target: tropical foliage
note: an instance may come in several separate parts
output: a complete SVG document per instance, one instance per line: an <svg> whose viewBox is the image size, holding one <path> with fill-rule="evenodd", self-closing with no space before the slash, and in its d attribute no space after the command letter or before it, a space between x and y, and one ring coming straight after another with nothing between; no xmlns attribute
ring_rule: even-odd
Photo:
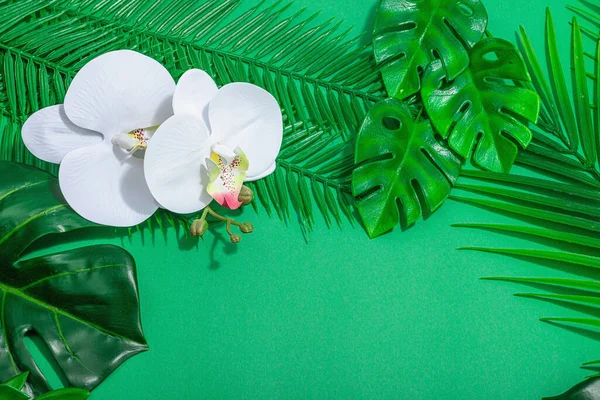
<svg viewBox="0 0 600 400"><path fill-rule="evenodd" d="M391 230L398 225L400 220L405 225L412 225L424 214L423 206L428 210L436 210L446 198L460 171L461 161L436 138L430 122L419 117L415 121L406 103L392 98L375 105L365 120L357 142L356 162L361 164L354 171L353 191L358 197L357 204L362 219L369 236L376 237ZM416 191L422 191L424 199L420 200ZM399 210L398 201L403 205Z"/></svg>
<svg viewBox="0 0 600 400"><path fill-rule="evenodd" d="M27 251L31 245L50 235L61 234L95 226L72 211L60 197L57 179L47 173L36 168L12 162L0 161L0 268L3 272L0 276L0 380L9 379L23 371L31 371L26 386L27 393L42 394L52 389L25 345L25 336L32 335L40 337L64 374L69 386L92 390L127 359L148 349L141 327L135 264L129 253L119 247L103 245L76 248L49 254L31 256Z"/></svg>
<svg viewBox="0 0 600 400"><path fill-rule="evenodd" d="M464 159L472 158L475 164L486 170L501 172L509 172L514 162L519 148L526 148L532 140L532 134L527 123L536 121L539 113L539 98L536 93L518 85L530 82L529 74L517 48L510 42L497 38L487 38L477 43L471 50L471 61L466 71L455 79L451 81L446 77L441 60L433 62L424 73L422 95L425 108L436 129L448 142L449 147Z"/></svg>
<svg viewBox="0 0 600 400"><path fill-rule="evenodd" d="M597 56L585 51L587 36L593 40L596 50L600 45L600 36L580 26L577 17L572 20L572 53L571 62L573 81L570 91L564 72L570 64L561 64L552 14L548 9L546 17L546 59L548 67L547 78L540 60L524 29L520 28L519 37L522 51L532 77L534 87L541 97L542 107L540 119L533 131L533 143L518 155L516 163L526 168L512 175L468 170L464 172L456 187L472 194L450 196L456 200L463 201L501 213L509 213L527 224L457 224L456 226L490 230L526 238L532 243L544 243L544 249L534 245L529 248L502 248L470 247L465 249L495 253L525 258L543 265L548 262L557 263L574 274L584 275L586 279L566 277L492 277L487 279L507 281L547 288L546 292L529 292L516 294L520 296L545 300L574 308L584 313L583 317L553 318L541 318L544 321L594 330L600 327L600 276L597 272L600 267L598 252L600 241L597 237L600 230L600 174L597 149L600 125L597 101L600 91L600 71L597 67L592 73L586 71L585 58L597 60ZM597 380L592 380L557 398L576 399L593 385L597 388ZM589 12L578 8L570 8L586 18L598 22L597 8L591 7ZM583 366L596 371L600 361L592 361Z"/></svg>
<svg viewBox="0 0 600 400"><path fill-rule="evenodd" d="M0 385L0 397L4 400L27 400L32 398L26 393L25 385L29 374L28 372L24 372L8 380ZM88 400L90 393L84 389L74 388L64 388L51 391L43 395L35 397L39 400Z"/></svg>
<svg viewBox="0 0 600 400"><path fill-rule="evenodd" d="M542 399L545 400L590 400L597 399L600 394L600 378L590 378L579 384L562 394L557 396L549 397Z"/></svg>
<svg viewBox="0 0 600 400"><path fill-rule="evenodd" d="M343 219L354 220L350 183L353 166L354 139L367 110L383 97L383 85L370 48L359 48L359 38L350 38L339 22L331 20L321 24L315 23L316 14L308 14L303 10L294 14L288 13L289 3L245 8L240 0L209 0L198 6L196 2L165 2L150 0L120 0L112 1L78 0L1 0L0 25L0 158L39 166L55 174L55 167L41 163L25 150L19 135L21 125L29 115L40 108L61 102L72 77L84 64L99 54L116 49L133 49L157 59L177 78L189 68L203 68L221 85L234 81L247 81L265 88L275 96L283 108L285 125L284 142L275 174L252 185L257 199L253 207L277 214L283 220L297 219L307 231L318 213L322 214L326 222L341 224ZM187 221L160 212L150 225L162 224L164 220L187 227Z"/></svg>
<svg viewBox="0 0 600 400"><path fill-rule="evenodd" d="M442 61L443 74L452 81L469 66L469 49L482 38L487 25L487 11L480 0L457 1L447 0L406 1L382 0L377 13L374 29L374 49L376 62L382 65L381 71L389 96L401 100L420 91L421 85L420 75L430 63L438 59Z"/></svg>
<svg viewBox="0 0 600 400"><path fill-rule="evenodd" d="M375 237L385 233L397 226L408 227L422 217L436 210L448 196L464 161L471 160L480 167L492 171L509 172L519 149L527 147L533 138L527 123L537 121L539 110L539 96L530 88L531 81L523 59L515 46L507 41L490 37L480 40L487 24L487 13L479 0L464 2L437 0L415 2L408 0L399 1L381 0L374 31L374 49L389 96L409 102L417 109L417 119L434 128L417 130L398 128L385 122L394 118L394 110L386 114L381 110L393 110L388 100L371 109L357 137L355 161L357 165L353 178L353 193L356 198L355 204L369 235ZM417 158L423 158L419 175L406 169ZM389 141L410 142L412 147L407 149L402 145L390 145ZM448 167L448 160L458 160L458 166ZM429 142L429 146L420 147L419 142ZM405 98L416 92L421 96ZM402 123L407 120L395 118ZM391 157L391 162L382 161Z"/></svg>

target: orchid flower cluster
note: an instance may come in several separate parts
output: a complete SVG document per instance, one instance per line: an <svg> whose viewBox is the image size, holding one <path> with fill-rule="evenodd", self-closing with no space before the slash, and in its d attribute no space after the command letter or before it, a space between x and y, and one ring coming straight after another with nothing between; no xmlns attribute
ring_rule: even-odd
<svg viewBox="0 0 600 400"><path fill-rule="evenodd" d="M62 193L69 205L81 216L95 223L119 227L134 226L144 221L161 207L176 213L189 214L204 210L202 217L192 224L192 234L200 236L207 230L207 214L225 222L232 241L237 242L241 238L231 232L231 224L238 226L244 234L253 230L249 223L240 224L217 214L208 205L214 200L225 208L236 209L252 200L252 193L242 183L266 177L275 170L275 161L281 147L283 131L281 109L273 96L259 87L246 83L232 83L219 88L206 72L196 69L185 72L177 83L160 63L142 54L125 49L104 54L87 63L76 75L68 89L63 104L45 108L33 114L23 125L22 135L25 146L37 157L48 162L60 164L59 182Z"/></svg>

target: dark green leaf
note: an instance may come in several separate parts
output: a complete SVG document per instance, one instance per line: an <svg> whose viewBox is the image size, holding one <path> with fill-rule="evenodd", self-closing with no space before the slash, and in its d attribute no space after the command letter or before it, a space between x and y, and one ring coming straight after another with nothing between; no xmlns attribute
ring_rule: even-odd
<svg viewBox="0 0 600 400"><path fill-rule="evenodd" d="M487 13L480 0L467 0L459 2L451 0L382 0L376 15L374 31L374 48L376 62L382 66L381 70L389 96L402 99L420 91L419 72L435 59L441 58L445 73L449 80L455 78L469 65L469 48L482 38L487 24Z"/></svg>
<svg viewBox="0 0 600 400"><path fill-rule="evenodd" d="M527 125L527 121L537 121L540 106L539 97L536 93L523 87L516 86L514 82L531 82L523 59L515 46L509 42L499 38L488 38L477 43L471 52L471 61L468 69L462 74L451 81L447 77L443 65L440 61L433 62L426 71L423 78L422 96L427 112L438 132L447 139L450 147L465 159L472 157L475 163L485 169L500 172L507 172L511 169L519 149L511 140L512 139L524 148L528 146L532 138L532 134Z"/></svg>
<svg viewBox="0 0 600 400"><path fill-rule="evenodd" d="M566 392L558 396L544 398L543 400L595 400L600 398L600 378L592 378L582 382Z"/></svg>
<svg viewBox="0 0 600 400"><path fill-rule="evenodd" d="M70 385L92 390L123 362L130 357L147 349L140 322L135 264L130 255L120 247L100 245L75 249L24 259L20 257L30 244L49 234L67 232L95 225L76 215L59 197L58 182L55 178L42 171L16 163L0 162L0 174L3 178L0 184L0 267L3 271L0 280L0 379L8 379L24 370L32 371L27 382L35 394L49 391L50 387L23 343L26 333L36 333L45 341Z"/></svg>
<svg viewBox="0 0 600 400"><path fill-rule="evenodd" d="M436 210L448 196L460 170L460 162L456 156L435 138L430 122L415 122L407 105L395 99L389 99L374 106L368 115L358 135L356 146L356 162L358 166L354 172L352 182L353 193L357 198L356 204L365 226L370 237L374 238L394 228L401 221L408 226L417 221L422 215L424 207L430 211Z"/></svg>

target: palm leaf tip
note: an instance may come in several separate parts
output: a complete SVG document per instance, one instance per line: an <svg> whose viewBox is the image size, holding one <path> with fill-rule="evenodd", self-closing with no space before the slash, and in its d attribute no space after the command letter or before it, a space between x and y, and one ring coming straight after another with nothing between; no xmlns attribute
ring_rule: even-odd
<svg viewBox="0 0 600 400"><path fill-rule="evenodd" d="M591 327L596 328L600 328L600 319L592 318L576 318L554 317L546 317L538 319L542 322L564 324L569 324L582 325Z"/></svg>

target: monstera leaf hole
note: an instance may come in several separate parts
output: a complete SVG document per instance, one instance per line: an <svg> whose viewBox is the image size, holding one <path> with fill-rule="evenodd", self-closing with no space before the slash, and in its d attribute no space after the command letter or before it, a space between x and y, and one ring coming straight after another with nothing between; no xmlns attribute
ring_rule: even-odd
<svg viewBox="0 0 600 400"><path fill-rule="evenodd" d="M466 4L462 2L460 2L459 1L458 6L460 10L464 15L468 17L472 17L475 13L475 12L471 7Z"/></svg>
<svg viewBox="0 0 600 400"><path fill-rule="evenodd" d="M68 381L49 348L47 343L43 339L36 331L32 330L26 333L24 340L25 345L29 353L33 359L35 365L39 370L45 381L47 381L53 389L68 387Z"/></svg>
<svg viewBox="0 0 600 400"><path fill-rule="evenodd" d="M384 117L382 121L383 126L387 129L393 131L397 131L401 128L401 124L400 120L394 117Z"/></svg>
<svg viewBox="0 0 600 400"><path fill-rule="evenodd" d="M499 60L498 54L495 52L491 51L483 55L483 59L489 62L494 62Z"/></svg>

